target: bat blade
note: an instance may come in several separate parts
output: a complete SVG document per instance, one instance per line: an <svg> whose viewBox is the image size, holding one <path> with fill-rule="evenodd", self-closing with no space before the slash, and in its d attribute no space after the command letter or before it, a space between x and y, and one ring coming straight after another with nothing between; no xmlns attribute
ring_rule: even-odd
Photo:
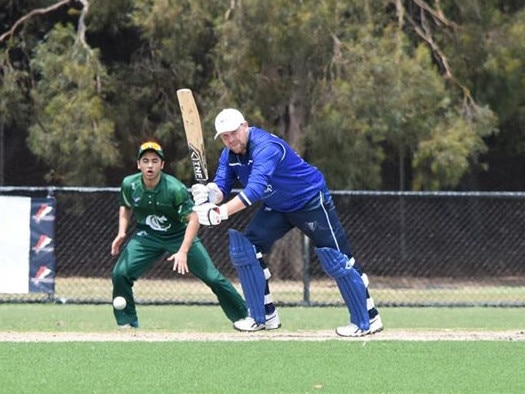
<svg viewBox="0 0 525 394"><path fill-rule="evenodd" d="M198 110L192 91L189 89L177 89L177 95L182 116L186 138L190 154L190 158L195 179L198 183L206 183L208 180L208 172L205 151L204 140L200 117Z"/></svg>

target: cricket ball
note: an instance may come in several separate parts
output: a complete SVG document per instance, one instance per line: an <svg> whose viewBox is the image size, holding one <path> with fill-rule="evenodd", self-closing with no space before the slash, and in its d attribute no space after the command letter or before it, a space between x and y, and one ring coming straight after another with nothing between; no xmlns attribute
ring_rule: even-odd
<svg viewBox="0 0 525 394"><path fill-rule="evenodd" d="M126 306L127 305L126 300L125 298L121 296L118 296L113 299L113 307L117 310L123 310Z"/></svg>

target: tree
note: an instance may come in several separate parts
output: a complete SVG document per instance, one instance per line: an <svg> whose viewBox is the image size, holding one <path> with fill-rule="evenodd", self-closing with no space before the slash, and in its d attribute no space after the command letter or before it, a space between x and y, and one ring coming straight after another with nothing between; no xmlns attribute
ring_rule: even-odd
<svg viewBox="0 0 525 394"><path fill-rule="evenodd" d="M97 53L90 48L86 41L85 35L86 27L85 20L89 7L88 0L80 0L75 2L61 1L47 7L34 9L18 19L8 31L0 36L0 42L13 37L18 27L30 22L32 17L53 12L63 7L73 5L79 10L76 30L70 25L56 24L42 42L31 45L32 52L29 67L33 87L29 92L32 98L33 125L29 127L28 145L35 155L45 161L52 168L47 175L47 180L56 184L103 185L105 181L103 173L106 166L114 164L118 159L118 153L112 142L113 128L112 122L105 117L102 95L102 81L105 76L105 71L98 58ZM10 64L12 58L8 56L4 60ZM22 38L22 43L28 42Z"/></svg>
<svg viewBox="0 0 525 394"><path fill-rule="evenodd" d="M54 183L74 185L105 185L104 167L115 164L119 159L119 154L113 143L113 122L106 117L102 95L102 85L105 78L105 70L98 60L97 54L78 40L72 26L64 26L57 25L48 35L45 41L37 46L31 65L33 72L38 75L35 87L32 91L33 101L35 105L36 121L30 128L28 143L34 153L48 162L53 170L48 176Z"/></svg>
<svg viewBox="0 0 525 394"><path fill-rule="evenodd" d="M169 157L172 161L172 169L180 179L188 183L193 179L176 93L178 88L191 88L196 96L204 121L211 112L205 107L213 102L200 99L207 94L213 69L209 54L216 41L212 24L218 12L214 3L205 0L189 1L159 0L161 1L135 1L130 16L130 23L139 31L140 43L127 64L121 64L113 70L115 85L115 95L112 100L118 133L122 140L131 140L138 135L142 138L148 135L153 135L162 141ZM134 135L130 135L130 129Z"/></svg>
<svg viewBox="0 0 525 394"><path fill-rule="evenodd" d="M119 175L132 169L137 142L151 136L162 139L176 174L189 184L192 179L175 92L179 87L189 87L195 92L207 133L210 162L214 163L221 145L213 141L213 118L221 107L236 106L243 110L251 123L268 129L288 140L298 152L323 169L332 188L361 188L438 189L459 187L468 174L483 166L488 143L504 152L521 152L522 90L511 87L522 85L523 61L522 41L524 4L518 1L443 0L432 2L417 0L361 1L315 0L262 2L254 0L212 2L205 0L123 0L59 1L36 0L25 2L9 2L14 21L4 23L3 82L0 110L28 114L3 118L10 138L19 127L21 136L31 127L31 147L54 171L48 182L103 184L106 174ZM80 133L84 138L113 149L77 152L69 147L74 139L67 133ZM53 144L59 154L64 149L64 163L41 147L54 139L66 142ZM101 164L95 169L80 168L76 173L67 171L79 165L76 155L88 162ZM395 167L399 173L397 183L385 182L385 169ZM82 108L83 117L74 113L73 107ZM495 135L498 120L501 134ZM124 161L117 161L119 151Z"/></svg>
<svg viewBox="0 0 525 394"><path fill-rule="evenodd" d="M16 1L3 1L0 16L0 25L4 31L0 36L0 44L3 50L0 56L0 78L2 82L0 86L0 184L4 185L4 180L9 180L15 177L20 166L20 158L23 158L23 173L27 174L26 181L30 182L41 181L40 177L47 171L40 169L46 166L41 162L36 163L26 145L27 130L33 119L32 105L28 95L32 84L31 76L27 66L29 62L31 48L34 42L32 35L34 31L46 30L46 22L29 24L29 21L37 20L36 16L51 12L64 6L64 1L45 8L38 8L38 1L27 1L23 3Z"/></svg>
<svg viewBox="0 0 525 394"><path fill-rule="evenodd" d="M524 30L524 3L519 1L500 1L496 0L484 1L474 0L460 1L448 0L435 3L438 8L432 9L424 1L414 1L417 6L410 23L415 24L419 20L421 36L432 42L434 59L447 79L453 83L452 88L461 88L460 92L466 92L461 113L467 127L474 129L481 135L486 145L482 150L476 149L484 169L490 169L489 164L500 157L505 157L507 161L515 161L509 167L519 169L519 162L511 158L523 152L524 135L520 130L520 107L524 101L522 77L525 73L523 53L525 48L522 38ZM475 161L469 164L469 169L465 172L464 187L479 187L477 178L479 173ZM507 176L513 178L520 173L514 174L495 169L498 179ZM447 157L446 153L438 148L436 152L427 151L424 155ZM427 19L419 17L419 4L429 11ZM505 183L510 186L509 178Z"/></svg>
<svg viewBox="0 0 525 394"><path fill-rule="evenodd" d="M399 159L401 189L415 189L454 187L469 168L470 159L474 160L484 149L483 137L493 131L494 118L490 111L480 109L466 90L464 100L448 87L431 60L430 51L423 45L434 42L427 32L421 32L424 42L412 46L405 31L405 21L409 18L400 2L395 2L394 20L381 4L370 2L334 2L276 2L271 8L253 0L235 4L231 18L219 27L220 35L216 61L220 86L226 91L223 101L231 104L240 103L256 122L274 129L292 143L298 152L306 155L326 172L331 188L381 188L381 166L391 147ZM444 160L440 152L449 149L440 132L452 124L461 138L451 141L450 149L465 141L465 145ZM415 175L404 175L406 162ZM421 11L434 13L433 9L419 4ZM415 184L405 184L406 179L415 179ZM433 146L441 149L433 156ZM473 138L463 140L462 133ZM433 139L439 140L440 144L432 144ZM439 50L434 44L429 50Z"/></svg>

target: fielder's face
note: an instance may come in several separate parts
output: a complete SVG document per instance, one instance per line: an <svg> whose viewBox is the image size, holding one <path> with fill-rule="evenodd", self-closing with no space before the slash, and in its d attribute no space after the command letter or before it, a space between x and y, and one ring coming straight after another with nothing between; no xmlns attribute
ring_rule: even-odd
<svg viewBox="0 0 525 394"><path fill-rule="evenodd" d="M248 131L249 127L247 122L245 122L237 129L233 131L220 133L219 137L227 148L234 153L242 155L246 153L247 146L248 140Z"/></svg>
<svg viewBox="0 0 525 394"><path fill-rule="evenodd" d="M146 151L140 158L137 162L138 169L142 172L143 178L146 183L154 182L159 179L161 172L164 166L164 161L153 151Z"/></svg>

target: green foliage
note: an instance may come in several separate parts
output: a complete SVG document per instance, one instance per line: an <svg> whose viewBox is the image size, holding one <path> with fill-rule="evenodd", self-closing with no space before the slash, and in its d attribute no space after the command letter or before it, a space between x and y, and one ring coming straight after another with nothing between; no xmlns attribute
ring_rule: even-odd
<svg viewBox="0 0 525 394"><path fill-rule="evenodd" d="M179 88L191 88L197 96L197 101L202 104L198 97L206 91L211 74L212 65L208 55L215 42L212 25L216 13L214 5L207 1L133 1L126 23L122 22L128 29L131 25L139 37L129 62L116 65L111 71L112 83L112 94L110 98L112 116L115 121L118 139L121 143L124 156L133 160L137 145L142 139L154 137L163 143L171 169L183 181L190 183L193 178L190 164L187 159L188 153L176 93ZM207 112L201 107L202 116Z"/></svg>
<svg viewBox="0 0 525 394"><path fill-rule="evenodd" d="M444 0L438 3L402 2L344 1L272 1L212 2L208 0L91 0L87 20L87 45L82 45L69 22L77 22L80 10L66 7L43 18L35 15L9 39L9 50L2 55L2 80L0 104L4 123L20 129L23 136L32 122L28 143L34 153L52 168L47 180L52 183L97 185L106 183L104 175L109 169L125 172L132 168L137 144L145 138L158 137L164 144L172 168L181 179L190 184L192 177L176 95L177 88L189 87L195 92L203 121L212 175L221 144L213 140L213 118L222 107L239 106L250 122L286 138L296 150L324 170L331 188L384 188L383 169L386 163L400 163L400 189L440 189L457 187L465 176L481 165L493 136L503 154L525 152L525 138L520 126L525 118L523 107L525 87L524 50L525 12L520 2ZM21 4L10 2L7 11L0 16L3 26L11 26L22 14L51 3L34 1Z"/></svg>
<svg viewBox="0 0 525 394"><path fill-rule="evenodd" d="M485 60L483 69L487 83L484 87L487 100L499 117L501 124L508 127L502 128L502 145L506 147L508 152L521 154L525 153L525 130L521 126L525 120L525 43L523 39L525 35L525 10L516 14L496 31L488 37L487 44L489 53Z"/></svg>
<svg viewBox="0 0 525 394"><path fill-rule="evenodd" d="M525 118L523 107L525 100L525 43L522 38L525 32L525 16L524 3L517 1L486 1L472 0L464 2L450 0L444 3L455 5L446 10L451 18L461 23L461 27L447 33L445 29L439 34L441 44L447 53L450 64L457 78L464 82L481 106L485 105L495 113L491 118L497 117L495 126L499 131L496 145L491 148L500 155L511 155L525 152L525 134L520 126Z"/></svg>
<svg viewBox="0 0 525 394"><path fill-rule="evenodd" d="M136 1L134 9L131 15L131 20L140 30L148 48L148 57L141 59L151 63L153 70L159 73L156 78L164 77L164 82L172 80L177 84L181 84L196 90L205 86L205 82L210 77L207 73L209 65L208 54L215 42L212 26L215 11L208 1L188 1L163 0L159 1Z"/></svg>
<svg viewBox="0 0 525 394"><path fill-rule="evenodd" d="M38 74L37 83L32 92L37 120L30 128L28 143L33 152L49 164L53 171L47 176L55 183L79 185L103 185L105 180L103 171L105 167L117 163L118 153L113 144L113 122L105 117L104 103L99 87L104 83L105 73L95 54L75 40L75 35L71 26L63 26L57 25L36 49L32 64L33 71Z"/></svg>
<svg viewBox="0 0 525 394"><path fill-rule="evenodd" d="M221 37L214 52L218 78L216 88L224 92L218 98L221 106L240 106L252 123L267 128L288 139L299 153L304 153L304 134L300 129L302 125L308 124L308 119L315 97L315 86L330 59L332 38L330 32L339 19L334 16L336 2L332 1L320 2L291 2L283 0L273 2L270 8L263 2L253 0L244 2L242 6L232 11L232 16L217 28Z"/></svg>
<svg viewBox="0 0 525 394"><path fill-rule="evenodd" d="M2 76L2 83L0 86L0 121L7 127L13 127L17 124L26 124L31 115L31 108L24 96L26 89L29 84L29 77L27 72L13 67L5 53L0 53L0 73Z"/></svg>
<svg viewBox="0 0 525 394"><path fill-rule="evenodd" d="M417 170L414 181L414 188L422 190L438 190L444 186L449 186L453 187L458 184L462 176L469 171L470 164L469 159L472 155L484 153L486 148L481 137L477 134L475 129L465 122L463 118L455 114L446 114L432 129L428 139L420 142L419 148L414 157L414 166Z"/></svg>
<svg viewBox="0 0 525 394"><path fill-rule="evenodd" d="M325 87L312 123L307 128L312 144L310 151L314 161L319 167L324 168L334 188L379 188L381 184L381 164L385 156L382 146L391 146L401 156L415 157L413 170L418 174L412 188L437 188L456 185L469 168L469 158L483 151L481 136L476 134L474 129L470 129L457 108L459 104L447 91L444 82L430 62L430 55L425 46L418 46L411 54L402 49L407 45L403 38L388 28L378 37L371 39L374 33L365 28L355 34L355 39L340 44L340 54L333 62L330 77L326 79ZM471 133L475 144L461 138L447 139L455 134ZM458 148L452 153L447 150L454 147ZM449 129L452 124L455 128Z"/></svg>
<svg viewBox="0 0 525 394"><path fill-rule="evenodd" d="M120 35L123 29L133 28L133 25L130 20L129 16L135 1L131 0L113 0L109 1L105 0L90 0L90 11L88 15L89 19L89 30L95 33L103 32L110 37L116 37Z"/></svg>
<svg viewBox="0 0 525 394"><path fill-rule="evenodd" d="M452 117L455 125L464 125L461 98L453 95L431 61L431 54L424 44L411 48L406 36L375 6L359 3L342 6L337 2L325 1L313 10L309 1L298 5L287 2L269 8L258 2L245 2L231 20L222 25L217 54L221 85L227 92L224 96L226 102L240 103L252 121L284 136L296 149L324 171L332 188L381 188L381 165L391 150L403 159L424 156L426 160L413 160L414 172L424 174L424 180L407 188L454 187L470 168L469 164L484 150L478 147L487 130L470 129L477 134L476 144L467 144L453 154L454 163L445 171L430 168L441 167L440 150L433 152L434 144L446 150L442 137L435 129L442 130L451 122L445 117ZM441 142L432 143L434 138Z"/></svg>

